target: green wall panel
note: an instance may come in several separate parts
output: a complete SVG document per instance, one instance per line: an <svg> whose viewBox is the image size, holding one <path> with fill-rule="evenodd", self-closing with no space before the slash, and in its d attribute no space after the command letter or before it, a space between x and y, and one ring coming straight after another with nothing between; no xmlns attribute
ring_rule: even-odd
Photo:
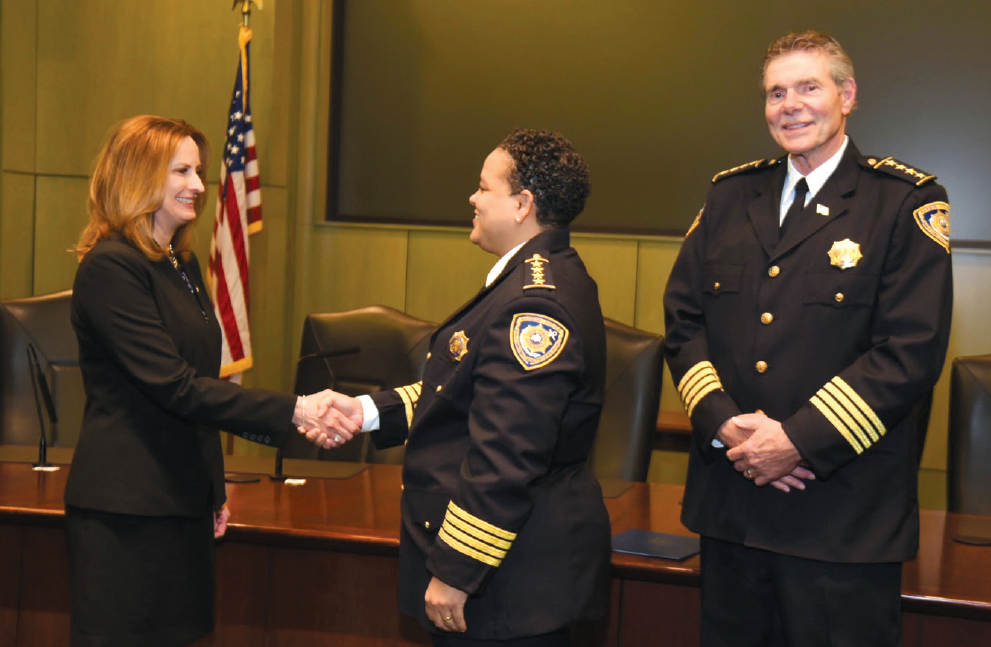
<svg viewBox="0 0 991 647"><path fill-rule="evenodd" d="M135 114L154 114L185 119L205 132L215 151L221 150L238 55L237 39L239 16L230 11L230 3L205 3L201 0L174 0L158 3L100 0L38 0L38 166L39 172L86 176L103 141L114 124ZM273 98L271 93L273 12L256 12L251 21L256 34L252 43L252 107L257 127L260 152L266 149ZM261 156L261 172L264 180L267 161ZM216 177L218 167L214 161L209 172Z"/></svg>
<svg viewBox="0 0 991 647"><path fill-rule="evenodd" d="M0 176L0 299L18 298L32 296L34 216L35 179L33 175L4 172Z"/></svg>
<svg viewBox="0 0 991 647"><path fill-rule="evenodd" d="M380 304L404 310L408 235L405 230L322 226L306 227L309 263L297 276L297 281L302 281L299 312L303 315L312 312L333 312ZM297 340L300 332L293 332Z"/></svg>
<svg viewBox="0 0 991 647"><path fill-rule="evenodd" d="M637 285L635 301L636 313L636 327L664 334L663 294L669 274L681 245L681 239L663 240L645 240L639 242ZM683 412L683 406L672 382L669 370L665 363L662 385L661 410Z"/></svg>
<svg viewBox="0 0 991 647"><path fill-rule="evenodd" d="M424 230L411 231L407 280L406 311L411 315L439 323L443 321L481 289L484 285L487 274L498 259L495 255L485 252L470 242L468 229Z"/></svg>
<svg viewBox="0 0 991 647"><path fill-rule="evenodd" d="M589 273L598 284L599 298L604 316L631 326L635 325L634 299L637 281L637 241L633 239L617 239L575 234L572 238L572 245L578 252L584 262Z"/></svg>
<svg viewBox="0 0 991 647"><path fill-rule="evenodd" d="M0 91L0 124L2 131L0 142L3 169L30 172L34 170L37 98L36 59L36 4L34 0L3 0L0 27L0 77L2 84Z"/></svg>
<svg viewBox="0 0 991 647"><path fill-rule="evenodd" d="M282 390L288 390L292 376L287 359L298 355L298 347L291 344L292 334L286 329L288 322L287 313L289 305L286 298L287 273L292 267L287 253L286 226L286 190L280 187L267 186L262 188L264 220L262 230L250 236L250 317L254 358L254 367L244 375L244 384ZM213 221L213 213L208 220Z"/></svg>
<svg viewBox="0 0 991 647"><path fill-rule="evenodd" d="M78 263L76 255L67 251L78 242L79 234L87 222L86 209L88 182L85 178L72 178L39 176L37 180L36 211L34 238L34 294L44 294L71 288Z"/></svg>

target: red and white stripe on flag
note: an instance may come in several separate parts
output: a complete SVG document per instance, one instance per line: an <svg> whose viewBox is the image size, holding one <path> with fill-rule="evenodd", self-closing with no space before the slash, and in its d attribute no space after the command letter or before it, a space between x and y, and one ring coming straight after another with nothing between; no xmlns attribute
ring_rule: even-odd
<svg viewBox="0 0 991 647"><path fill-rule="evenodd" d="M240 373L253 366L249 322L250 291L249 286L249 234L262 230L260 182L249 97L249 47L252 34L250 28L242 26L239 34L240 56L228 117L225 143L222 158L216 216L213 230L208 267L211 296L223 335L221 376L240 382Z"/></svg>

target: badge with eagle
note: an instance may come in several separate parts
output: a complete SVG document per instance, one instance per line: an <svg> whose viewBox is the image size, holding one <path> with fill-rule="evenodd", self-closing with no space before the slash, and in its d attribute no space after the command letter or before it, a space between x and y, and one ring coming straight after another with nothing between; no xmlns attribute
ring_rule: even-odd
<svg viewBox="0 0 991 647"><path fill-rule="evenodd" d="M513 353L524 369L531 370L548 365L556 359L564 347L569 335L568 329L552 318L543 315L531 313L515 314L511 325L510 338Z"/></svg>

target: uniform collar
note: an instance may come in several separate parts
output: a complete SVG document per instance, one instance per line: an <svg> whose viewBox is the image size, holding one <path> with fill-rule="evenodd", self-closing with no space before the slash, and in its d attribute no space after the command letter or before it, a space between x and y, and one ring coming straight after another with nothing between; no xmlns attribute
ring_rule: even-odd
<svg viewBox="0 0 991 647"><path fill-rule="evenodd" d="M795 187L799 180L804 177L808 185L808 192L806 198L806 205L815 196L816 196L832 175L842 159L850 141L849 136L845 136L844 140L839 150L825 162L805 176L798 171L789 155L787 159L787 171L781 196L780 204L779 223L784 217L795 196Z"/></svg>
<svg viewBox="0 0 991 647"><path fill-rule="evenodd" d="M496 279L516 252L520 250L528 241L524 241L512 249L500 258L490 270L486 278L485 287L490 286Z"/></svg>
<svg viewBox="0 0 991 647"><path fill-rule="evenodd" d="M550 252L556 252L566 248L570 245L570 230L563 228L553 228L542 231L522 244L511 250L499 260L489 272L486 283L486 287L491 286L498 278L506 273L507 268L511 269L520 262L533 250L546 250Z"/></svg>

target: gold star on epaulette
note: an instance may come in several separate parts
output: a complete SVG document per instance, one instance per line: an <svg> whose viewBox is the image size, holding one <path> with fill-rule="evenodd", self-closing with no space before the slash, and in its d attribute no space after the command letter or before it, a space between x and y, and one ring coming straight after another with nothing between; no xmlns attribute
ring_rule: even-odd
<svg viewBox="0 0 991 647"><path fill-rule="evenodd" d="M767 168L775 166L780 161L776 159L758 159L717 173L712 179L712 184L718 181L745 171L750 171L763 168Z"/></svg>
<svg viewBox="0 0 991 647"><path fill-rule="evenodd" d="M556 286L550 283L550 268L544 266L550 263L549 259L542 257L538 252L524 262L529 264L531 272L530 283L523 286L524 290L536 288L552 289L556 289Z"/></svg>
<svg viewBox="0 0 991 647"><path fill-rule="evenodd" d="M876 170L882 171L899 178L919 186L927 182L936 178L936 176L909 166L891 157L880 158L876 157L868 157L866 158L861 158L861 163L865 164Z"/></svg>

